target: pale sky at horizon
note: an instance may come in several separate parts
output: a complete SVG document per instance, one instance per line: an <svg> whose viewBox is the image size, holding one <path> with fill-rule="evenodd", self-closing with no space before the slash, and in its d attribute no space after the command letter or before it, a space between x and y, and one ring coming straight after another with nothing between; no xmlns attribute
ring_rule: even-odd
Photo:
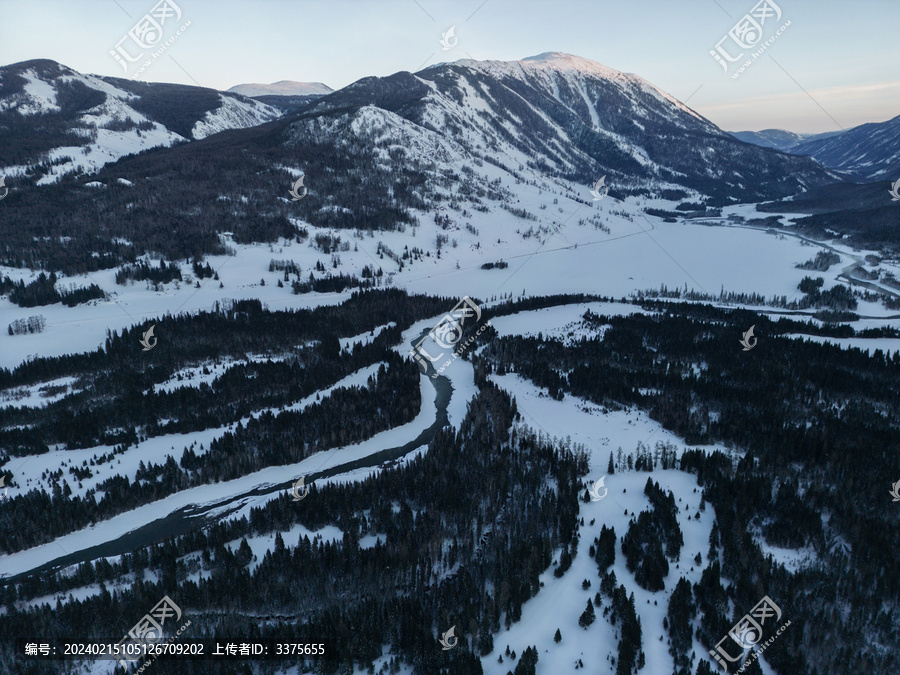
<svg viewBox="0 0 900 675"><path fill-rule="evenodd" d="M384 76L461 58L516 60L551 50L576 54L624 72L635 73L671 94L727 131L779 128L801 133L833 131L900 116L900 39L900 7L895 0L872 0L852 4L835 0L775 0L783 15L774 27L791 24L739 78L733 80L708 53L755 4L755 0L631 0L627 2L568 0L458 0L452 3L433 0L260 0L252 4L230 0L173 0L183 12L178 24L191 23L142 77L143 81L194 84L223 90L240 83L268 83L281 80L318 81L338 89L366 76ZM50 58L81 72L120 77L125 73L109 52L158 0L0 0L0 65L38 58ZM442 50L441 35L453 25L458 41L452 49ZM164 27L164 39L178 26L171 22Z"/></svg>

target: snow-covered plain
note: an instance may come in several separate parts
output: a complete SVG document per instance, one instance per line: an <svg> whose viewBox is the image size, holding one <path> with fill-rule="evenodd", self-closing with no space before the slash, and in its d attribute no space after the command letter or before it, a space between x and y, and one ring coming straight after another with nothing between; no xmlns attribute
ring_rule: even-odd
<svg viewBox="0 0 900 675"><path fill-rule="evenodd" d="M458 246L445 246L439 260L433 247L435 234L444 232L426 219L413 239L408 232L384 232L356 239L351 233L322 230L306 224L311 240L317 232L336 234L351 242L351 251L341 252L338 269L331 268L331 257L305 243L283 240L273 245L230 245L237 255L209 257L223 284L205 278L196 289L188 263L181 265L186 282L168 284L159 292L148 289L146 283L115 285L114 269L60 279L60 284L81 286L96 283L109 293L110 299L69 308L59 304L23 309L0 297L4 324L38 314L47 317L44 333L15 337L0 329L0 367L11 368L36 356L55 356L101 348L108 330L137 325L147 327L166 313L208 311L223 300L257 298L272 310L339 304L350 297L350 292L294 295L289 287L276 287L282 273L267 271L271 259L293 260L306 272L321 262L331 271L358 275L366 264L383 268L387 284L415 293L486 299L511 294L515 297L584 292L621 298L640 290L660 288L698 290L717 296L720 290L799 298L798 282L810 272L793 267L814 257L817 249L796 239L754 230L685 223L667 223L639 214L644 202L615 203L610 197L592 208L560 197L564 213L556 216L564 223L557 234L546 233L541 242L514 232L528 229L510 214L471 214L478 236L462 228L449 234ZM401 273L391 259L376 256L378 240L399 254L407 246L431 246L431 256L407 265ZM848 250L842 262L823 274L826 289L838 284L837 274L859 254ZM594 210L606 221L610 234L576 223ZM897 316L877 303L860 302L860 315L875 317ZM0 274L28 282L38 274L1 266ZM525 194L534 204L552 203L553 194ZM502 260L510 264L506 269L481 270L482 263ZM900 275L900 266L884 260L880 267ZM165 349L165 336L157 334L160 349Z"/></svg>

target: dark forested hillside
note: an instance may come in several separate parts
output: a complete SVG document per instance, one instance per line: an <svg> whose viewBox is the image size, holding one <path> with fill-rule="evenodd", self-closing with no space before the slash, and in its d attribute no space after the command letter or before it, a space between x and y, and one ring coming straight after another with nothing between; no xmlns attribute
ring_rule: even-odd
<svg viewBox="0 0 900 675"><path fill-rule="evenodd" d="M896 384L900 375L900 354L872 353L788 337L792 333L812 333L823 330L786 320L772 322L763 316L702 306L667 304L665 315L584 316L585 326L608 327L602 335L569 345L538 337L491 338L474 362L481 372L517 372L558 398L568 393L608 406L638 406L668 429L694 444L724 443L735 456L687 452L679 468L697 474L705 498L715 509L718 533L705 576L709 582L693 589L702 611L702 641L711 647L735 620L715 597L729 597L738 606L753 606L764 590L790 601L796 629L766 650L766 660L783 673L889 672L898 666L895 654L859 645L891 642L899 625L881 605L882 599L900 597L900 565L894 553L900 546L895 507L885 496L891 477L900 476L900 420ZM667 512L661 495L654 511L641 514L623 540L622 553L633 557L636 579L652 588L666 567L663 549L671 545L658 537L673 530L652 524ZM791 548L811 547L820 562L793 575L764 555L754 537L760 533L770 545ZM736 351L738 337L753 322L760 342L751 353Z"/></svg>
<svg viewBox="0 0 900 675"><path fill-rule="evenodd" d="M302 235L302 228L291 223L294 217L319 227L391 230L418 222L409 209L425 207L422 197L426 176L420 160L391 162L390 170L380 158L380 148L394 144L389 138L376 143L350 129L356 113L343 111L315 118L300 115L239 132L229 131L180 147L151 150L101 170L94 179L106 185L106 189L84 189L85 180L68 180L36 190L23 190L7 198L0 214L0 265L62 271L71 274L107 269L129 263L152 251L170 260L188 260L227 252L218 232L231 232L236 243L271 242L280 237L294 238ZM292 176L276 166L296 166L300 157L310 193L299 203L289 200ZM59 246L58 237L67 236L66 247ZM124 177L131 185L116 181Z"/></svg>
<svg viewBox="0 0 900 675"><path fill-rule="evenodd" d="M567 449L554 449L529 434L513 432L518 413L508 395L484 382L459 432L438 433L424 456L359 483L322 488L300 508L287 497L253 510L250 517L125 556L123 564L143 578L154 571L160 582L144 580L125 593L102 594L57 608L22 613L12 608L17 589L8 585L3 591L7 614L0 617L0 631L47 636L61 626L80 626L79 635L122 634L166 588L192 616L191 635L211 635L219 631L246 636L272 636L297 642L329 639L340 651L317 663L321 673L338 673L354 664L365 667L388 643L398 663L411 664L418 675L482 673L477 655L493 651L491 633L499 630L501 617L517 622L522 604L539 590L537 575L551 564L551 550L575 535L579 477L586 471L585 458ZM277 536L275 548L250 572L246 555L222 545L248 536L284 529L298 522L311 529L334 523L343 531L343 541L336 545L304 536L294 543ZM211 663L161 660L153 668L162 673L210 673ZM465 648L447 652L436 649L436 635L452 624L458 625ZM80 567L79 580L107 580L117 571L99 563ZM59 585L62 580L53 576L45 582L32 579L17 592L31 595ZM369 532L381 535L385 543L361 550L358 541ZM215 673L246 673L245 665L235 662L215 665ZM112 626L90 628L89 616L110 616ZM187 577L200 569L204 578L197 583ZM260 623L257 616L289 616ZM15 658L0 646L5 664ZM36 665L29 673L56 672ZM265 662L262 672L272 672L275 666ZM423 479L434 489L420 490Z"/></svg>
<svg viewBox="0 0 900 675"><path fill-rule="evenodd" d="M693 634L708 649L765 593L790 608L791 629L766 650L766 661L779 672L800 675L889 672L897 666L895 652L858 646L890 644L898 625L882 603L898 596L897 530L884 476L899 474L900 423L894 384L900 372L900 358L800 340L798 334L852 335L851 327L796 322L696 304L646 302L652 313L605 317L586 311L579 326L588 336L571 342L482 331L468 351L478 392L459 428L436 431L426 452L355 482L315 483L302 503L285 494L227 522L213 522L126 554L112 564L103 558L65 571L19 577L0 588L3 633L100 637L122 633L164 593L173 597L191 618L191 638L233 635L301 641L329 640L336 652L313 666L322 674L365 668L389 646L391 673L404 665L422 675L482 672L480 656L496 657L494 634L521 620L523 604L540 590L538 575L559 560L553 575L564 577L576 556L588 454L567 442L548 443L527 431L514 400L491 380L494 374L518 373L560 400L572 394L610 409L636 406L692 444L719 444L717 451L638 447L617 470L679 469L694 475L703 493L699 508L715 512L708 552L693 559L703 575L692 585L673 564L684 545L675 496L649 477L642 489L649 503L621 532L603 527L589 552L600 587L577 621L585 631L600 619L615 625L618 645L613 672L630 675L646 664L647 641L657 636L641 622L635 598L609 568L620 554L638 586L650 591L672 590L665 618L677 675L691 673ZM141 329L110 335L104 350L76 357L38 360L0 374L2 387L79 374L81 391L43 414L26 408L4 412L5 441L23 455L43 450L14 435L13 429L31 424L44 443L96 444L133 402L134 423L115 450L167 429L198 429L242 419L252 407L271 409L223 433L207 448L181 447L162 463L142 463L133 481L119 476L102 483L102 498L74 498L66 482L91 473L92 467L70 467L73 478L59 471L51 497L34 491L0 504L5 550L16 550L181 489L230 479L272 464L284 464L402 423L419 407L418 369L390 348L417 317L442 313L453 300L368 290L337 307L274 313L248 300L192 317L165 317L156 324L161 344L145 355L136 346ZM237 363L210 384L149 395L145 393L190 365L252 352L274 357ZM362 367L382 363L365 387L337 389L300 412L282 408ZM248 663L159 660L154 667L163 673L247 673ZM581 295L510 300L484 309L483 319L590 299ZM814 551L814 562L793 573L764 553L763 545ZM24 610L26 601L102 583L100 594ZM366 344L342 351L336 336L361 334L395 321ZM741 352L736 341L752 319L760 342L752 352ZM43 663L26 667L8 651L0 654L18 672L59 673ZM455 625L461 648L441 651L436 636ZM248 542L272 534L275 547L256 559ZM540 652L523 648L516 672L529 672ZM338 540L311 534L329 526L340 528ZM259 674L274 672L277 663L263 661L254 665ZM282 535L297 524L307 528L294 538ZM111 594L106 584L134 579ZM102 628L87 618L112 617ZM711 673L705 661L696 673Z"/></svg>
<svg viewBox="0 0 900 675"><path fill-rule="evenodd" d="M240 301L213 313L161 318L154 326L161 345L147 354L139 348L140 329L110 335L104 349L87 355L32 361L11 372L0 370L0 389L26 385L45 378L74 377L78 382L75 392L43 408L4 408L0 414L0 439L6 455L19 456L45 452L55 443L73 449L107 444L115 450L92 458L73 475L52 476L52 494L35 489L0 503L0 549L11 551L29 547L185 488L239 477L270 465L296 462L318 451L371 437L374 433L409 422L421 407L417 366L389 349L399 338L401 327L421 316L436 314L453 303L449 299L411 298L401 291L359 293L341 307L293 312L268 312L256 301ZM81 496L73 496L67 480L76 482L115 462L116 456L140 440L169 433L182 433L237 424L236 428L214 442L205 455L180 447L161 465L149 463L133 481L117 475ZM381 362L380 370L364 390L340 389L298 413L284 408L333 384L357 370ZM238 361L208 385L158 389L188 366L212 366L232 359ZM341 351L337 335L358 335L393 320L400 325L383 330L371 343ZM246 422L248 414L266 408L272 410ZM247 354L269 354L269 360L249 359Z"/></svg>

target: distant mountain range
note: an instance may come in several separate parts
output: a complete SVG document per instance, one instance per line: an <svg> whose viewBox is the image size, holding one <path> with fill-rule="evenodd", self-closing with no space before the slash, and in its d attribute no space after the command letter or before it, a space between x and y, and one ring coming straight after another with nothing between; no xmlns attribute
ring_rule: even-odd
<svg viewBox="0 0 900 675"><path fill-rule="evenodd" d="M278 109L283 113L293 112L322 97L335 91L321 82L308 83L284 80L270 84L241 84L230 88L228 92L247 96Z"/></svg>
<svg viewBox="0 0 900 675"><path fill-rule="evenodd" d="M844 131L815 134L799 134L777 129L770 129L757 132L748 131L732 132L732 135L743 141L764 147L774 148L790 154L812 157L824 166L854 178L874 181L887 179L893 181L900 177L900 116L884 122L864 124Z"/></svg>
<svg viewBox="0 0 900 675"><path fill-rule="evenodd" d="M786 152L797 145L805 141L814 139L821 136L828 136L840 132L833 132L825 134L801 134L779 129L767 129L756 132L754 131L745 131L731 132L733 136L745 142Z"/></svg>
<svg viewBox="0 0 900 675"><path fill-rule="evenodd" d="M240 94L249 97L272 96L306 96L325 95L335 91L323 83L317 82L307 83L287 80L283 80L269 84L263 84L253 83L236 85L228 89L227 92Z"/></svg>

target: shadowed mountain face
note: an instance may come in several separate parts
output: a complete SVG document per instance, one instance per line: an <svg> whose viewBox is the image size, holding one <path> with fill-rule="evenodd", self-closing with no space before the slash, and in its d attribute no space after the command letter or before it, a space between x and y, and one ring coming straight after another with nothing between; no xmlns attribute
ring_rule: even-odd
<svg viewBox="0 0 900 675"><path fill-rule="evenodd" d="M869 180L895 180L900 178L900 115L890 120L880 123L864 124L841 133L823 138L815 138L798 144L789 151L794 154L811 156L825 166L852 176Z"/></svg>
<svg viewBox="0 0 900 675"><path fill-rule="evenodd" d="M866 124L843 131L814 134L799 134L777 129L770 129L757 132L748 131L732 132L733 136L747 143L777 149L790 154L801 156L810 156L825 167L857 179L870 180L895 180L900 177L900 116L884 122Z"/></svg>

